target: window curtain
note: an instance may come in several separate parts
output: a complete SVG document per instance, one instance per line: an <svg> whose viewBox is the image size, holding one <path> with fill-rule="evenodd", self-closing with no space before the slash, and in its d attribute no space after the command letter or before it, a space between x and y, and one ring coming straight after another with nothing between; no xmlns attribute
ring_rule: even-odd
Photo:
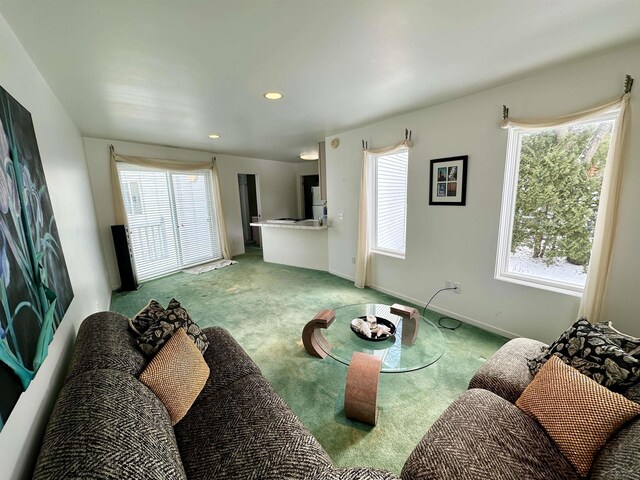
<svg viewBox="0 0 640 480"><path fill-rule="evenodd" d="M411 140L406 139L401 142L393 146L380 149L363 149L363 153L359 202L358 244L357 249L355 279L354 285L359 288L363 288L370 283L369 273L370 253L370 198L373 179L371 165L374 155L382 155L391 154L404 149L409 149L413 146Z"/></svg>
<svg viewBox="0 0 640 480"><path fill-rule="evenodd" d="M149 158L116 154L111 148L111 171L112 193L114 205L116 224L126 224L127 220L125 207L118 174L117 163L120 162L138 166L156 169L183 172L187 171L206 170L211 170L212 176L212 191L218 208L216 212L218 230L220 237L221 249L224 259L231 259L230 251L228 243L224 218L220 189L219 174L216 161L208 162L188 162Z"/></svg>
<svg viewBox="0 0 640 480"><path fill-rule="evenodd" d="M544 128L559 127L591 119L610 111L618 109L618 115L612 135L610 147L604 173L599 206L586 282L579 309L579 316L586 316L593 324L601 321L602 306L606 288L613 247L617 218L620 185L622 180L622 171L625 146L629 120L629 108L630 92L589 109L569 115L532 121L526 121L510 119L504 119L501 126L506 129L514 127L523 128Z"/></svg>

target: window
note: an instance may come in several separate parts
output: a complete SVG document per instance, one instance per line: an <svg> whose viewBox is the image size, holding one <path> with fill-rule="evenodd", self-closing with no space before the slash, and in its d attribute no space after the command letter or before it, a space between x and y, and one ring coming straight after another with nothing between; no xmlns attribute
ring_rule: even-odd
<svg viewBox="0 0 640 480"><path fill-rule="evenodd" d="M532 129L510 128L509 133L496 271L496 278L569 294L580 295L585 285L600 197L604 169L607 159L611 137L618 111L616 110L585 122L559 127Z"/></svg>
<svg viewBox="0 0 640 480"><path fill-rule="evenodd" d="M125 205L125 210L129 212L130 211L132 215L142 215L142 207L140 197L140 190L139 183L135 181L131 181L122 185L123 189L122 190L123 198Z"/></svg>
<svg viewBox="0 0 640 480"><path fill-rule="evenodd" d="M396 256L404 258L406 245L407 178L408 164L408 150L404 149L393 153L381 155L372 155L371 159L372 173L372 203L371 242L373 252Z"/></svg>
<svg viewBox="0 0 640 480"><path fill-rule="evenodd" d="M119 163L118 170L128 223L131 246L139 280L143 281L193 265L221 258L222 254L217 225L216 208L212 193L211 171L183 172L173 172L150 169Z"/></svg>

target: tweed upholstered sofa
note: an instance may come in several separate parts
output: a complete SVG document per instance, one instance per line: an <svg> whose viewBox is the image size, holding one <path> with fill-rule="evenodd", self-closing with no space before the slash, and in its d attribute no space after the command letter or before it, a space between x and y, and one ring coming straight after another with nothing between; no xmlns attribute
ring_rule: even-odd
<svg viewBox="0 0 640 480"><path fill-rule="evenodd" d="M544 344L534 340L521 338L509 341L489 359L470 381L469 389L452 404L431 427L405 463L402 473L402 479L510 480L521 479L533 480L576 479L581 478L538 423L515 406L515 402L533 378L526 361L536 356ZM636 418L613 435L595 458L589 478L593 480L640 480L640 418ZM626 397L640 404L640 386L627 390Z"/></svg>
<svg viewBox="0 0 640 480"><path fill-rule="evenodd" d="M50 419L34 474L35 480L88 479L156 479L160 480L189 479L359 479L383 480L397 477L387 472L365 468L335 468L327 454L261 374L259 369L231 336L221 328L204 329L211 344L203 356L210 369L210 376L203 390L185 417L172 428L166 408L154 394L136 379L148 362L135 346L126 317L115 313L102 312L90 316L82 323L76 342L69 372Z"/></svg>

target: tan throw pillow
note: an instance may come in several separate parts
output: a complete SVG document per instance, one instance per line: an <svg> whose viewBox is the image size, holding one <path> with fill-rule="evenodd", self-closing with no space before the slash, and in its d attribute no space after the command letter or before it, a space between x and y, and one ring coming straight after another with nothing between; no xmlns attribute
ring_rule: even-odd
<svg viewBox="0 0 640 480"><path fill-rule="evenodd" d="M173 425L177 424L186 414L202 390L208 378L210 371L199 350L183 329L178 328L175 333L162 347L145 369L140 376L140 381L155 393L167 408Z"/></svg>
<svg viewBox="0 0 640 480"><path fill-rule="evenodd" d="M584 478L588 475L594 457L612 434L628 421L640 413L640 405L635 403L597 383L566 364L556 356L551 356L522 394L515 404L525 413L537 420L556 444L561 452Z"/></svg>

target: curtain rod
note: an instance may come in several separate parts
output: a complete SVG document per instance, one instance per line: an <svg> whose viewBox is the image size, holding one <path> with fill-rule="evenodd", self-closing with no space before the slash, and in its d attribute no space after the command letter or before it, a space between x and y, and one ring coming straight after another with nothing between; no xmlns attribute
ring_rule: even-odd
<svg viewBox="0 0 640 480"><path fill-rule="evenodd" d="M404 140L410 142L412 141L412 130L406 129L405 127L404 134ZM362 142L362 146L363 150L367 150L368 148L368 142L363 139Z"/></svg>
<svg viewBox="0 0 640 480"><path fill-rule="evenodd" d="M634 79L628 74L625 75L624 88L624 94L628 94L631 93L632 88L634 81ZM503 105L503 120L507 120L509 116L509 108L505 105Z"/></svg>

